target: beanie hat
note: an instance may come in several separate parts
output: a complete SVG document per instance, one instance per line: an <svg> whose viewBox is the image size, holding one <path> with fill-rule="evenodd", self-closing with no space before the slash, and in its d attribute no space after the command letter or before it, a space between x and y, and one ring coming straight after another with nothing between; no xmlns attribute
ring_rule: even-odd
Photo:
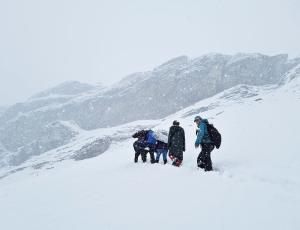
<svg viewBox="0 0 300 230"><path fill-rule="evenodd" d="M173 123L173 125L177 126L181 125L179 124L181 123L176 120L174 120Z"/></svg>
<svg viewBox="0 0 300 230"><path fill-rule="evenodd" d="M199 116L197 116L194 118L194 122L199 121L201 121L203 119Z"/></svg>

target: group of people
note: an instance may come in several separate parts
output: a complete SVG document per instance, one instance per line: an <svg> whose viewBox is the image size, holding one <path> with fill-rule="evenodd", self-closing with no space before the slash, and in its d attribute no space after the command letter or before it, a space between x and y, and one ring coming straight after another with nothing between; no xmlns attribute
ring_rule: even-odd
<svg viewBox="0 0 300 230"><path fill-rule="evenodd" d="M178 167L181 166L183 159L183 152L185 152L185 133L179 122L175 120L169 130L168 137L166 141L158 138L154 131L150 130L141 130L135 133L132 137L137 139L133 145L135 152L134 162L137 163L140 155L143 162L147 162L147 154L149 154L151 163L159 163L160 157L162 154L164 164L167 164L168 161L167 156L171 159L173 165ZM213 140L211 133L209 131L211 124L208 123L207 119L203 119L199 116L196 116L194 120L197 127L196 133L197 137L195 143L195 148L201 147L201 151L197 158L197 166L207 171L212 171L211 153L215 147L215 146L219 147Z"/></svg>

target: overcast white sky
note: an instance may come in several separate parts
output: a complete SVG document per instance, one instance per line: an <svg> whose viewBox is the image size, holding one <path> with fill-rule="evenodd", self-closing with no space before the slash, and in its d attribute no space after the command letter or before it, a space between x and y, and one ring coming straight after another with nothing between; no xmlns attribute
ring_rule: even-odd
<svg viewBox="0 0 300 230"><path fill-rule="evenodd" d="M260 52L271 55L281 53L288 53L291 57L300 56L300 1L295 0L157 0L27 0L0 0L0 105L5 105L24 100L32 94L67 80L77 80L90 83L99 82L110 84L133 72L150 70L154 67L171 58L184 54L194 57L211 52L220 52L228 54L233 54L237 52Z"/></svg>

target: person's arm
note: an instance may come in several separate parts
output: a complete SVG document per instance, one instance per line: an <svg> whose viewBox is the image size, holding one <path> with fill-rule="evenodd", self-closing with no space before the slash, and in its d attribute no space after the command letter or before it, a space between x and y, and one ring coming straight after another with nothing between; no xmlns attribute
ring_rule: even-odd
<svg viewBox="0 0 300 230"><path fill-rule="evenodd" d="M183 151L185 152L186 147L185 149L186 146L185 139L185 134L184 129L182 129L183 141Z"/></svg>
<svg viewBox="0 0 300 230"><path fill-rule="evenodd" d="M204 125L205 125L202 121L199 128L199 131L197 135L197 139L196 140L195 145L200 145L204 136L204 127L205 129Z"/></svg>
<svg viewBox="0 0 300 230"><path fill-rule="evenodd" d="M172 147L171 146L172 130L170 127L169 131L168 140L168 148Z"/></svg>

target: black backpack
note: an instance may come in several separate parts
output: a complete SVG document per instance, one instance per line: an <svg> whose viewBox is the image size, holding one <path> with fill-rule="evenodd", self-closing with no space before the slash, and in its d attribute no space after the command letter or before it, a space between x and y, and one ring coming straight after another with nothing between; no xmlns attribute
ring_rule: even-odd
<svg viewBox="0 0 300 230"><path fill-rule="evenodd" d="M207 125L207 130L210 138L212 142L213 142L217 149L219 149L221 144L221 135L217 129L213 126L213 124L206 123Z"/></svg>

